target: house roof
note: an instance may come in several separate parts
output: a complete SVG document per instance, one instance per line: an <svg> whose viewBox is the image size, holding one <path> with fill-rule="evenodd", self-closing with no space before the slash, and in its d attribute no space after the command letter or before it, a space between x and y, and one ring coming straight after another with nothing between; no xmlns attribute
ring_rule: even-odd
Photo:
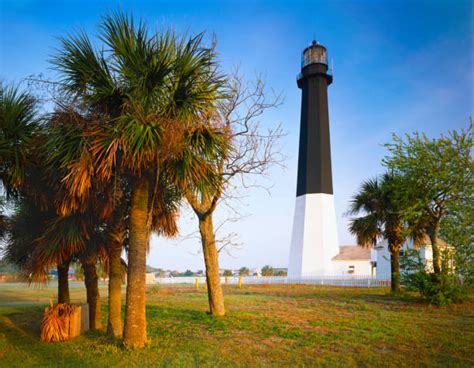
<svg viewBox="0 0 474 368"><path fill-rule="evenodd" d="M370 249L365 247L352 245L339 246L340 251L339 254L332 258L332 260L339 261L353 260L370 261L371 258Z"/></svg>
<svg viewBox="0 0 474 368"><path fill-rule="evenodd" d="M424 235L424 236L420 243L419 242L419 246L422 246L431 245L431 240L429 236L428 235ZM438 243L438 247L443 248L451 248L452 246L440 238L437 239Z"/></svg>

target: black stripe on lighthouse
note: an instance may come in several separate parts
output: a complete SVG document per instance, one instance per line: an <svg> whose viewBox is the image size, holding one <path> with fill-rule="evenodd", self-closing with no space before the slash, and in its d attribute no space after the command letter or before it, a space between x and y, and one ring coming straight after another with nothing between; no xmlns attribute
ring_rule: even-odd
<svg viewBox="0 0 474 368"><path fill-rule="evenodd" d="M332 83L332 76L327 73L328 69L327 62L325 64L321 63L314 63L304 66L298 80L298 87L302 89L301 120L298 165L297 196L313 193L320 193L333 194L330 145L330 141L327 86Z"/></svg>

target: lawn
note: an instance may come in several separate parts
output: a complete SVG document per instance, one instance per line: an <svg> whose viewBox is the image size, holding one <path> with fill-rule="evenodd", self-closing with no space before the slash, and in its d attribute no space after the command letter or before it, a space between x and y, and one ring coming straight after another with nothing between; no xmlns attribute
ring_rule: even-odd
<svg viewBox="0 0 474 368"><path fill-rule="evenodd" d="M390 297L387 289L350 288L300 285L254 285L239 289L234 286L224 287L228 314L222 318L213 318L206 313L207 307L206 291L188 286L150 287L147 293L148 330L150 341L146 349L139 351L124 350L118 341L108 338L103 330L91 332L67 342L51 344L40 342L38 336L42 312L55 291L53 287L34 289L12 284L0 284L0 367L47 366L211 366L412 366L474 366L474 297L462 304L446 307L433 307L412 296ZM73 301L78 302L85 300L85 290L77 285L70 290ZM107 291L104 286L101 290L105 304ZM104 323L106 310L104 304L103 311Z"/></svg>

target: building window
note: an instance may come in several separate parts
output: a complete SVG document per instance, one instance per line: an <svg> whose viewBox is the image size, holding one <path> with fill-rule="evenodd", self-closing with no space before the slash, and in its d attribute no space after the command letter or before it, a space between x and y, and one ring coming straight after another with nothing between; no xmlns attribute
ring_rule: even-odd
<svg viewBox="0 0 474 368"><path fill-rule="evenodd" d="M355 270L355 266L354 265L350 265L348 271L349 274L353 274Z"/></svg>

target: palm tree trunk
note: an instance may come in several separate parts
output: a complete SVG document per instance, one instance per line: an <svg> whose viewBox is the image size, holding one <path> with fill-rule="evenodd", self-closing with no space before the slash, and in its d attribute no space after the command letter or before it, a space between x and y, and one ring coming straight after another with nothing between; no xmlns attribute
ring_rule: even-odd
<svg viewBox="0 0 474 368"><path fill-rule="evenodd" d="M149 184L147 178L140 178L134 185L132 192L132 197L130 215L130 238L128 256L128 267L126 297L126 306L124 330L124 345L133 348L143 348L147 340L146 325L146 299L145 295L146 287L146 255L149 238L149 233L147 227L147 218L149 194Z"/></svg>
<svg viewBox="0 0 474 368"><path fill-rule="evenodd" d="M394 294L395 293L400 291L400 247L393 247L390 252L391 256L391 290Z"/></svg>
<svg viewBox="0 0 474 368"><path fill-rule="evenodd" d="M97 329L101 328L101 309L100 296L98 286L98 279L96 267L96 257L90 257L82 261L82 266L84 270L84 275L86 290L87 298L87 302L89 306L89 325L91 330Z"/></svg>
<svg viewBox="0 0 474 368"><path fill-rule="evenodd" d="M60 264L57 265L58 275L58 303L70 303L70 297L68 279L68 274L70 261L68 260Z"/></svg>
<svg viewBox="0 0 474 368"><path fill-rule="evenodd" d="M121 305L121 295L122 273L121 256L122 248L122 244L118 242L113 242L110 244L109 255L109 283L108 288L109 292L108 299L108 311L109 309L107 332L108 335L117 337L122 335Z"/></svg>
<svg viewBox="0 0 474 368"><path fill-rule="evenodd" d="M199 226L201 237L205 263L206 271L206 278L210 311L211 314L215 316L221 316L225 315L224 299L220 281L219 271L218 254L216 246L215 237L213 226L212 215L208 215L199 218Z"/></svg>
<svg viewBox="0 0 474 368"><path fill-rule="evenodd" d="M434 225L432 229L430 229L429 234L430 239L432 248L433 266L434 273L438 276L441 272L441 258L440 251L438 245L438 240L440 228L439 221L437 221L435 225Z"/></svg>

